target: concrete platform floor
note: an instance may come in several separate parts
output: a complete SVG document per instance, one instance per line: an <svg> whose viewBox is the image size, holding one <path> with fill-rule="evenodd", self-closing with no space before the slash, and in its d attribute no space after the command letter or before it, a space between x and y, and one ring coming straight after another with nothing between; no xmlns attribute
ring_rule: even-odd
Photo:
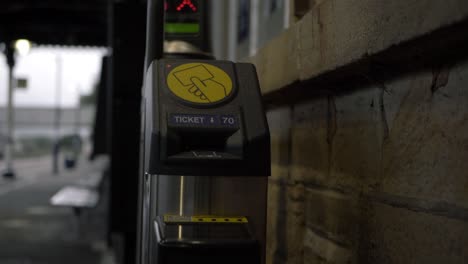
<svg viewBox="0 0 468 264"><path fill-rule="evenodd" d="M16 161L15 166L17 173L17 178L13 180L0 179L0 264L66 264L85 263L90 264L113 263L111 254L105 246L106 210L102 204L95 209L85 212L78 218L74 215L72 209L53 207L49 205L49 199L61 188L77 181L86 174L89 169L84 163L75 171L62 172L58 175L51 175L51 160L47 157ZM0 172L3 166L0 160Z"/></svg>

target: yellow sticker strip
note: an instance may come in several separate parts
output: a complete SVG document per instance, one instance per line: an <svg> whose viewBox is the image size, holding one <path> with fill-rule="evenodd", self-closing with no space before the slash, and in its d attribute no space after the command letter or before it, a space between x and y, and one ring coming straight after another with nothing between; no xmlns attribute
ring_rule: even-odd
<svg viewBox="0 0 468 264"><path fill-rule="evenodd" d="M248 219L245 217L233 217L211 216L190 216L170 215L164 215L164 222L167 223L215 223L238 224L243 224L248 223Z"/></svg>
<svg viewBox="0 0 468 264"><path fill-rule="evenodd" d="M248 223L248 221L246 217L229 217L209 216L192 216L192 222L197 223Z"/></svg>

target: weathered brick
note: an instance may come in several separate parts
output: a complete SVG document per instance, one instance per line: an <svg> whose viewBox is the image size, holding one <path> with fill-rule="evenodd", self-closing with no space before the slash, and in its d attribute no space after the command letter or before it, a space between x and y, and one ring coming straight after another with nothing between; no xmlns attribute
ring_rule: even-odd
<svg viewBox="0 0 468 264"><path fill-rule="evenodd" d="M289 159L289 148L290 143L287 138L281 136L277 134L271 134L271 158L272 156L271 165L271 180L280 181L288 181L290 172Z"/></svg>
<svg viewBox="0 0 468 264"><path fill-rule="evenodd" d="M295 0L294 3L295 10L294 14L298 17L302 17L304 14L308 12L313 5L312 1L308 0Z"/></svg>
<svg viewBox="0 0 468 264"><path fill-rule="evenodd" d="M353 189L357 191L364 187L371 188L378 179L381 164L382 126L379 103L380 88L372 88L367 90L354 93L354 94L311 101L294 106L294 121L292 131L292 179L298 181L304 181L305 183L342 189Z"/></svg>
<svg viewBox="0 0 468 264"><path fill-rule="evenodd" d="M351 94L338 97L334 100L336 107L336 132L329 140L332 146L330 154L330 169L329 184L335 188L347 190L351 189L357 192L373 188L379 178L381 170L382 148L381 117L379 103L379 97L381 90L378 88L368 88L370 89L357 91Z"/></svg>
<svg viewBox="0 0 468 264"><path fill-rule="evenodd" d="M307 189L306 194L306 226L321 233L337 242L351 246L356 245L359 232L359 213L358 201L356 198L333 191L327 190Z"/></svg>
<svg viewBox="0 0 468 264"><path fill-rule="evenodd" d="M304 264L327 264L327 261L316 255L310 248L306 247L304 253Z"/></svg>
<svg viewBox="0 0 468 264"><path fill-rule="evenodd" d="M296 181L314 182L316 184L324 184L328 177L328 172L329 146L327 142L327 119L328 103L326 99L320 99L296 105L293 112L294 118L292 132L292 152L291 156L292 168L292 179Z"/></svg>
<svg viewBox="0 0 468 264"><path fill-rule="evenodd" d="M267 234L266 257L267 263L274 263L273 259L277 261L285 260L286 251L285 253L286 229L286 221L285 217L286 213L286 192L285 187L271 182L268 187L267 221Z"/></svg>
<svg viewBox="0 0 468 264"><path fill-rule="evenodd" d="M390 93L401 90L407 91L396 114L389 121L391 127L389 137L384 147L384 161L383 178L381 190L387 193L436 201L440 200L463 207L468 208L468 197L467 193L468 179L467 175L468 167L468 107L468 89L468 63L455 66L451 69L446 83L433 92L432 88L437 76L431 71L420 73L397 83L391 83L387 85Z"/></svg>
<svg viewBox="0 0 468 264"><path fill-rule="evenodd" d="M390 1L376 2L372 0L349 1L327 0L316 6L300 20L296 26L299 41L298 48L300 80L307 80L319 76L328 71L333 70L384 50L390 47L418 37L439 28L453 23L460 20L468 15L468 7L463 0L431 1Z"/></svg>
<svg viewBox="0 0 468 264"><path fill-rule="evenodd" d="M378 54L390 48L426 35L437 30L464 20L468 17L468 7L465 0L425 1L387 1L377 2L373 0L347 1L331 0L300 1L314 7L297 23L292 23L291 27L268 44L254 57L245 59L256 64L263 93L269 93L282 89L287 85L299 81L308 80ZM289 1L291 5L291 12L295 12L294 1ZM241 45L241 49L249 48ZM308 89L318 89L314 86Z"/></svg>
<svg viewBox="0 0 468 264"><path fill-rule="evenodd" d="M248 62L255 64L259 76L260 86L262 89L262 93L266 93L277 90L294 82L299 78L299 72L297 71L298 63L296 31L292 29L286 29L283 33L269 42L268 45L258 51L258 53L251 57L242 60Z"/></svg>
<svg viewBox="0 0 468 264"><path fill-rule="evenodd" d="M294 186L287 186L282 184L270 183L269 187L268 202L268 215L267 238L267 263L302 263L303 257L303 244L304 222L304 214L303 201L294 199L291 193L296 191Z"/></svg>
<svg viewBox="0 0 468 264"><path fill-rule="evenodd" d="M319 264L326 263L341 264L354 263L354 256L352 251L331 241L327 239L322 237L316 233L309 229L306 229L304 240L304 263L309 264L313 264L317 263Z"/></svg>
<svg viewBox="0 0 468 264"><path fill-rule="evenodd" d="M427 213L411 211L404 208L400 208L394 207L380 203L371 203L367 216L362 229L360 245L360 263L380 263L384 264L389 263L401 264L410 263L425 263L429 264L450 263L467 263L468 259L468 223L466 222L439 216L435 216Z"/></svg>
<svg viewBox="0 0 468 264"><path fill-rule="evenodd" d="M271 160L272 172L271 179L277 181L287 181L289 177L290 158L290 154L291 120L291 111L289 107L277 109L269 112L267 115L270 128L271 138Z"/></svg>

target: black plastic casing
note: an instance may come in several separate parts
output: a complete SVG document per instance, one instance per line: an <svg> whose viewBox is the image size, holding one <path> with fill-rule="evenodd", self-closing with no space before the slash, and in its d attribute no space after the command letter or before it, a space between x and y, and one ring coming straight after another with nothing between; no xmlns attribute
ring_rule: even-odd
<svg viewBox="0 0 468 264"><path fill-rule="evenodd" d="M226 264L256 264L261 263L260 248L259 242L251 238L237 239L172 239L165 236L164 231L166 225L157 219L154 223L156 244L155 248L152 252L152 259L157 260L157 263L164 263L179 264L192 263L215 264L221 263ZM228 227L233 224L227 224Z"/></svg>
<svg viewBox="0 0 468 264"><path fill-rule="evenodd" d="M228 61L202 60L167 60L153 61L146 74L143 108L143 130L144 166L146 173L154 175L217 176L270 176L270 135L262 100L257 76L255 68L252 64L244 63L233 63ZM226 71L231 77L234 86L234 90L229 98L219 103L207 106L194 105L175 96L168 88L166 80L168 72L168 67L175 67L187 63L204 63L213 65ZM192 115L232 115L238 118L238 128L231 131L225 127L198 127L194 126L174 127L169 122L169 116L175 113ZM196 143L197 147L196 151L204 151L204 142L206 142L206 151L213 151L212 141L229 134L225 149L217 149L220 156L215 158L191 156L192 150L183 144L185 139L179 135L194 135L200 135L200 141ZM179 154L177 148L182 149Z"/></svg>

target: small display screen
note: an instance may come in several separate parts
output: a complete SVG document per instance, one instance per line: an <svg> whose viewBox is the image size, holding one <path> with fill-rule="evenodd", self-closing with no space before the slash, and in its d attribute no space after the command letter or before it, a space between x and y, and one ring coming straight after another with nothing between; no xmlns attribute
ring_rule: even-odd
<svg viewBox="0 0 468 264"><path fill-rule="evenodd" d="M166 12L171 13L182 13L180 14L189 13L197 13L199 8L198 1L198 0L170 0L166 1L165 6Z"/></svg>
<svg viewBox="0 0 468 264"><path fill-rule="evenodd" d="M199 0L166 0L165 4L166 16L166 25L165 29L168 34L198 34L200 31L200 9Z"/></svg>

